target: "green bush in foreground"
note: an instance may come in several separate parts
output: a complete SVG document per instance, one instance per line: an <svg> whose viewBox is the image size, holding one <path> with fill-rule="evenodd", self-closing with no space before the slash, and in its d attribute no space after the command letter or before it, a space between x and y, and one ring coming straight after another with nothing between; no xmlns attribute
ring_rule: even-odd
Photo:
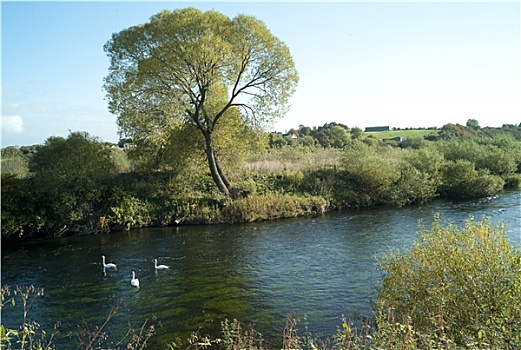
<svg viewBox="0 0 521 350"><path fill-rule="evenodd" d="M417 337L419 348L444 347L448 344L471 348L506 349L521 349L521 252L510 244L502 226L492 227L487 218L480 222L469 219L463 227L459 228L451 224L443 226L437 217L430 231L423 229L420 238L409 250L394 252L384 258L378 265L384 273L378 292L377 304L381 310L387 310L396 320L409 322Z"/></svg>

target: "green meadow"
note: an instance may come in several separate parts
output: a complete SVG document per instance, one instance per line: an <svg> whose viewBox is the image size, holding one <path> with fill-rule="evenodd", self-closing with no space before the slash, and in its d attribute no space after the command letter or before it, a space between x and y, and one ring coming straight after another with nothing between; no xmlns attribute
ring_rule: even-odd
<svg viewBox="0 0 521 350"><path fill-rule="evenodd" d="M433 135L437 136L440 130L428 129L415 129L407 130L401 129L403 130L394 130L378 132L364 132L363 136L367 137L371 136L380 139L388 139L396 137L411 138L422 138L426 136Z"/></svg>

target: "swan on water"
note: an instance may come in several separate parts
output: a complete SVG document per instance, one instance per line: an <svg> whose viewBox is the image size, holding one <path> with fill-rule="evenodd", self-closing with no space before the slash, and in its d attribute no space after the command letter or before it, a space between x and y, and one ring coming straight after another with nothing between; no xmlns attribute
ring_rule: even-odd
<svg viewBox="0 0 521 350"><path fill-rule="evenodd" d="M163 265L157 265L157 259L154 259L154 263L155 267L156 270L161 269L169 269L169 266Z"/></svg>
<svg viewBox="0 0 521 350"><path fill-rule="evenodd" d="M130 282L132 286L139 288L139 281L136 277L135 279L135 273L136 272L132 271L132 277L131 282Z"/></svg>
<svg viewBox="0 0 521 350"><path fill-rule="evenodd" d="M103 268L105 269L106 268L112 268L117 269L117 268L116 264L110 263L106 264L105 261L105 257L106 256L102 255Z"/></svg>

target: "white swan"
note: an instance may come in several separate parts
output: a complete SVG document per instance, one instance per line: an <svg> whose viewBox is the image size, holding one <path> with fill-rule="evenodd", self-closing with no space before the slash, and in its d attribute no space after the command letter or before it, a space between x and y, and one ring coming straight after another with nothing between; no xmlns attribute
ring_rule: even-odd
<svg viewBox="0 0 521 350"><path fill-rule="evenodd" d="M105 269L106 268L112 268L117 269L117 265L112 263L110 263L106 264L105 261L105 257L106 256L102 255L103 268Z"/></svg>
<svg viewBox="0 0 521 350"><path fill-rule="evenodd" d="M169 269L169 266L163 265L157 265L157 259L154 259L154 263L155 267L156 270L163 269Z"/></svg>
<svg viewBox="0 0 521 350"><path fill-rule="evenodd" d="M136 277L135 279L135 273L136 272L132 271L132 278L130 284L131 282L131 285L137 288L139 288L139 281Z"/></svg>

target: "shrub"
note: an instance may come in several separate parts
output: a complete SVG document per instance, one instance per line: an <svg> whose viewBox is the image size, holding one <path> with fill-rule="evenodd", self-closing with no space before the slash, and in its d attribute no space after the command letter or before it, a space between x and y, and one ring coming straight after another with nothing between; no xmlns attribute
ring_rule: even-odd
<svg viewBox="0 0 521 350"><path fill-rule="evenodd" d="M503 150L496 146L490 145L485 147L483 154L480 159L476 163L476 169L488 169L492 174L499 175L506 175L514 173L517 169L517 165L514 153Z"/></svg>
<svg viewBox="0 0 521 350"><path fill-rule="evenodd" d="M510 349L521 348L521 257L521 252L510 244L506 236L504 226L492 227L488 219L479 222L469 218L464 226L459 228L453 224L442 225L438 216L435 220L430 231L423 228L419 240L408 250L394 252L384 258L378 265L384 274L377 293L377 305L383 306L399 320L409 319L416 332L422 335L423 342L443 344L449 343L474 348Z"/></svg>
<svg viewBox="0 0 521 350"><path fill-rule="evenodd" d="M338 167L325 167L325 166L318 169L306 172L303 179L301 189L303 193L306 193L312 196L319 196L327 199L333 201L335 206L342 206L342 204L345 200L344 191L345 193L345 172L338 169Z"/></svg>
<svg viewBox="0 0 521 350"><path fill-rule="evenodd" d="M521 188L521 174L517 174L517 173L506 177L505 182L505 188L517 189Z"/></svg>
<svg viewBox="0 0 521 350"><path fill-rule="evenodd" d="M103 229L108 226L113 230L129 230L133 228L149 226L152 221L151 213L152 209L150 204L143 201L127 193L119 192L114 194L113 200L114 202L110 209L109 213L102 225L98 228Z"/></svg>
<svg viewBox="0 0 521 350"><path fill-rule="evenodd" d="M467 160L458 160L454 162L447 162L442 169L442 183L439 188L439 192L443 197L473 198L486 197L499 193L503 188L505 183L501 177L489 174L487 170L476 171L474 164Z"/></svg>
<svg viewBox="0 0 521 350"><path fill-rule="evenodd" d="M359 142L349 149L344 152L343 163L346 174L347 187L349 188L347 196L358 205L365 206L380 204L392 204L394 200L395 183L401 178L400 165L403 164L402 155L399 151L391 148L381 147L372 147Z"/></svg>

